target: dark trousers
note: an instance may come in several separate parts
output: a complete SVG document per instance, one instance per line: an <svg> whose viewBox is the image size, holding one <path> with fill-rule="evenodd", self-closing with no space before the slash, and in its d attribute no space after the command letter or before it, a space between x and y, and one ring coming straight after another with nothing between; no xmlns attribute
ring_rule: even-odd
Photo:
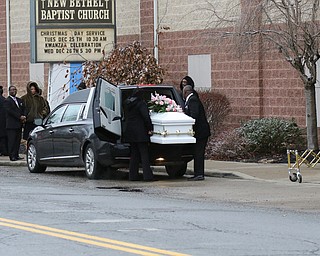
<svg viewBox="0 0 320 256"><path fill-rule="evenodd" d="M24 126L23 135L23 139L26 140L28 139L29 133L37 126L32 122L26 122Z"/></svg>
<svg viewBox="0 0 320 256"><path fill-rule="evenodd" d="M204 177L204 169L205 153L205 149L207 144L208 138L207 136L206 138L202 138L198 139L197 137L194 147L194 175L196 176L203 175Z"/></svg>
<svg viewBox="0 0 320 256"><path fill-rule="evenodd" d="M8 154L10 159L18 158L19 156L19 152L21 139L21 135L22 131L21 128L19 129L7 129L8 147Z"/></svg>
<svg viewBox="0 0 320 256"><path fill-rule="evenodd" d="M143 172L143 179L146 180L152 180L153 178L153 173L150 166L148 143L146 142L140 142L138 143L130 143L131 151L130 161L129 168L129 180L138 180L139 178L139 165L141 159L141 161Z"/></svg>
<svg viewBox="0 0 320 256"><path fill-rule="evenodd" d="M0 155L8 155L8 147L7 136L2 136L4 137L0 137Z"/></svg>

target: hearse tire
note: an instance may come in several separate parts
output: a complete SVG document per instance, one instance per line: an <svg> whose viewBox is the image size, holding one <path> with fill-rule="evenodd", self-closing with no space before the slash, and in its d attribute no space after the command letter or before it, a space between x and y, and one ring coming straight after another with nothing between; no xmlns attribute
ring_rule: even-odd
<svg viewBox="0 0 320 256"><path fill-rule="evenodd" d="M31 173L42 173L46 171L47 166L40 164L37 158L37 151L35 146L31 141L28 145L27 150L27 157L26 155L27 161L27 165L30 172Z"/></svg>

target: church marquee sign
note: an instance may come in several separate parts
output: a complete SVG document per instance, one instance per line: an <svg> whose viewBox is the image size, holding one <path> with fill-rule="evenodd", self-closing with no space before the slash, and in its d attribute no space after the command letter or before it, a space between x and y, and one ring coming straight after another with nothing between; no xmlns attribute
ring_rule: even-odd
<svg viewBox="0 0 320 256"><path fill-rule="evenodd" d="M32 62L82 62L88 60L98 60L102 58L103 53L111 51L115 42L116 38L115 9L115 0L31 0L31 34L31 44L32 48L31 59Z"/></svg>

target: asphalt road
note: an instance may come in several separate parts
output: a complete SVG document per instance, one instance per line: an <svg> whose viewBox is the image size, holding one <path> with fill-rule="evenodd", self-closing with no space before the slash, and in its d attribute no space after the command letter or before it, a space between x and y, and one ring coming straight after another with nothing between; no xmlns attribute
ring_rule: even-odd
<svg viewBox="0 0 320 256"><path fill-rule="evenodd" d="M294 209L292 201L285 202L285 195L281 198L268 201L272 196L278 195L281 189L294 190L300 193L309 189L315 192L320 188L315 184L305 184L299 187L294 183L290 183L240 179L231 179L208 177L202 182L187 182L186 178L171 180L163 173L157 175L159 181L151 183L127 181L126 172L121 172L112 180L89 181L80 169L52 168L44 174L30 174L25 167L0 167L0 192L1 196L0 225L0 255L12 256L21 255L27 256L60 255L72 256L87 255L221 255L320 255L319 247L320 229L318 206L305 209ZM268 196L263 195L268 190Z"/></svg>

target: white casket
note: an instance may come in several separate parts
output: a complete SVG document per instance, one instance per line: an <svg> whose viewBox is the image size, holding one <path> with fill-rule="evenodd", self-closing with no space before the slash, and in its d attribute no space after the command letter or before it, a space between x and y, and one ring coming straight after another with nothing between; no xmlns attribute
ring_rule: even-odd
<svg viewBox="0 0 320 256"><path fill-rule="evenodd" d="M157 113L151 112L151 117L153 128L154 133L150 138L151 142L161 144L180 144L195 143L196 139L193 136L194 134L192 125L195 123L195 120L183 113L179 112L173 112Z"/></svg>

